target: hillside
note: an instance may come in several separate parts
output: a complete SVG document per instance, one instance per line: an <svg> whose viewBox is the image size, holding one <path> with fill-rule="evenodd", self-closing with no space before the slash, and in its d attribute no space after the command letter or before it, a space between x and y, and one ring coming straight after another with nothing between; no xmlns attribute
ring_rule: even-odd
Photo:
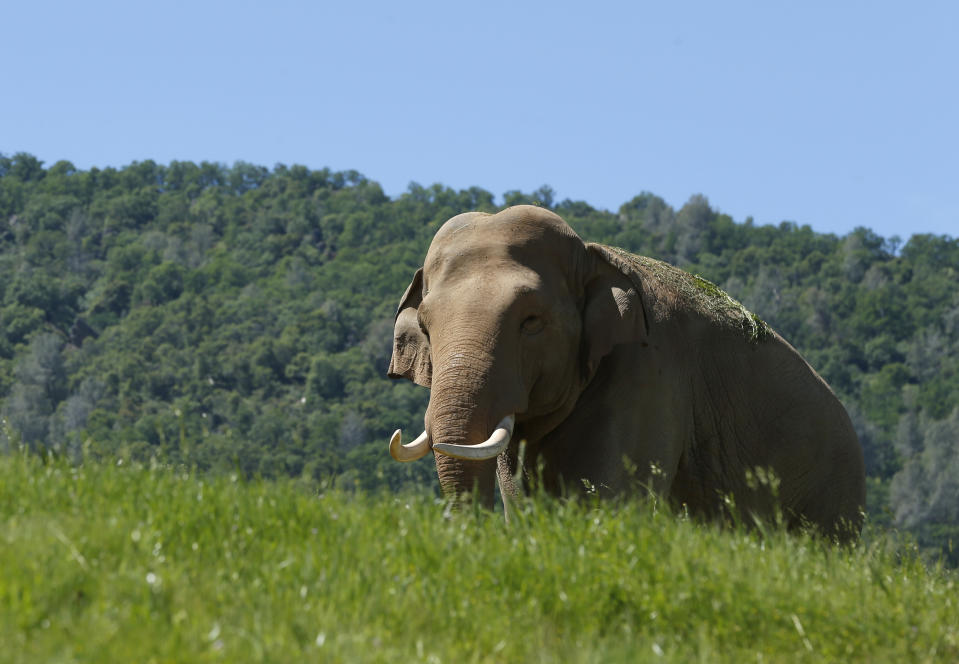
<svg viewBox="0 0 959 664"><path fill-rule="evenodd" d="M386 379L393 309L440 223L461 211L498 209L490 191L413 185L395 200L359 173L310 170L304 167L141 162L119 169L78 170L66 161L46 167L28 154L0 157L0 447L53 448L74 459L160 460L216 473L238 472L245 477L298 477L367 489L436 484L430 463L395 464L384 450L393 428L418 429L428 396L427 390ZM539 203L564 216L583 237L674 263L721 286L788 338L835 389L851 413L864 446L870 479L869 508L872 521L909 529L925 547L959 561L959 475L959 239L945 237L882 238L863 227L842 238L786 222L774 227L735 222L695 195L678 211L646 192L609 213L578 201L555 201L548 186L532 193L506 192L503 203Z"/></svg>
<svg viewBox="0 0 959 664"><path fill-rule="evenodd" d="M244 482L235 475L210 478L171 468L88 463L80 467L27 454L0 456L0 637L6 662L67 661L81 662L184 661L475 662L877 662L955 661L959 656L959 615L955 573L925 566L911 549L880 536L850 551L775 532L760 535L693 524L649 503L599 504L528 500L509 525L485 510L448 515L427 492L351 494L323 487L317 495L292 480Z"/></svg>

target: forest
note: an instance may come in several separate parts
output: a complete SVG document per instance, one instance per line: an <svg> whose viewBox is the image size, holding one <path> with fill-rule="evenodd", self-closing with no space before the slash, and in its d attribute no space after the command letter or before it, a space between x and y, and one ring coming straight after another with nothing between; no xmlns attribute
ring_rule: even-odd
<svg viewBox="0 0 959 664"><path fill-rule="evenodd" d="M959 238L928 235L882 238L863 225L842 238L790 222L761 226L720 213L698 194L677 210L652 193L642 192L615 211L597 210L584 201L560 200L547 185L533 192L509 191L499 197L478 187L462 190L413 183L395 199L361 174L295 166L143 161L120 168L80 170L63 160L48 167L27 153L0 158L0 452L23 448L57 453L77 463L90 459L183 464L202 472L268 478L293 477L366 490L436 485L432 463L396 464L385 449L394 428L412 431L420 427L429 392L411 383L387 379L394 309L438 226L456 213L530 203L550 208L567 220L583 238L672 262L721 286L787 338L836 391L852 417L866 455L869 520L908 532L930 554L959 565Z"/></svg>

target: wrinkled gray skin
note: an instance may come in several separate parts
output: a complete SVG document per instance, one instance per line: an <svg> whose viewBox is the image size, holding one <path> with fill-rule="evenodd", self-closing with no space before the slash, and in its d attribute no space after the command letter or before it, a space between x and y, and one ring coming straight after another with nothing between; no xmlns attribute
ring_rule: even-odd
<svg viewBox="0 0 959 664"><path fill-rule="evenodd" d="M453 217L440 228L398 309L389 376L407 378L432 390L424 424L432 442L474 445L486 439L503 416L516 414L516 428L508 449L495 460L470 461L434 454L443 493L455 495L476 490L484 503L492 506L497 475L506 501L532 481L540 477L545 490L557 494L580 492L591 486L602 495L618 495L651 487L691 512L709 517L729 514L722 497L732 495L741 518L769 518L780 506L790 528L806 522L843 541L858 536L864 499L864 471L861 448L845 410L827 385L787 342L766 327L764 335L746 331L756 318L723 319L671 281L670 275L690 276L662 264L659 272L619 251L584 241L556 214L533 206L515 206L497 214L469 213ZM752 475L755 469L771 469L779 482L775 495ZM526 440L523 468L517 470L519 441Z"/></svg>

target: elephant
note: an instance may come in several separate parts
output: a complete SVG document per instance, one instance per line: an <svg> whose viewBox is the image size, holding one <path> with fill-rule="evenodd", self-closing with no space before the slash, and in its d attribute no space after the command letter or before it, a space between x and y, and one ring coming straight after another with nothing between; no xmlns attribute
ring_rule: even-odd
<svg viewBox="0 0 959 664"><path fill-rule="evenodd" d="M389 378L405 378L430 389L423 434L405 445L398 429L390 441L391 456L398 461L412 461L433 452L441 490L449 496L471 493L492 508L497 480L506 507L533 484L556 496L593 492L605 497L653 492L693 515L750 522L778 518L790 529L810 528L839 541L855 541L861 529L865 499L864 456L849 416L831 388L785 339L713 283L658 260L583 240L560 216L542 207L519 204L496 213L468 212L452 217L440 227L396 310Z"/></svg>

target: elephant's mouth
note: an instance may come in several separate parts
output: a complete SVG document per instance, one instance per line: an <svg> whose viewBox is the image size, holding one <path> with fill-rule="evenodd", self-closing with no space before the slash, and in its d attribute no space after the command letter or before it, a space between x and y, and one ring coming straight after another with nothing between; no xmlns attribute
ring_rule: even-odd
<svg viewBox="0 0 959 664"><path fill-rule="evenodd" d="M510 414L502 419L487 440L476 445L463 445L448 443L442 443L432 444L427 430L409 444L402 444L401 430L396 430L390 439L390 454L394 460L402 462L414 461L428 454L431 449L437 453L464 460L485 460L494 458L506 449L510 441L515 424L515 414Z"/></svg>

